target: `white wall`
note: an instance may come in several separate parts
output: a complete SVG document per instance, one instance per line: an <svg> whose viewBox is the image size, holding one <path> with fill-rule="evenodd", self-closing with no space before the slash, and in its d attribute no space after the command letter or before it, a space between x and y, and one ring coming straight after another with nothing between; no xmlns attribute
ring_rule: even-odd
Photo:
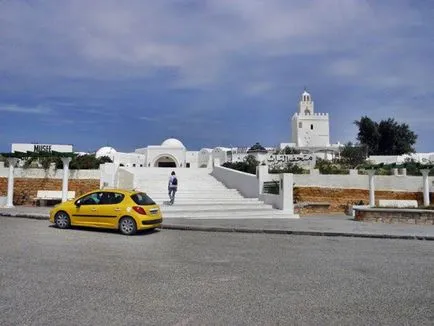
<svg viewBox="0 0 434 326"><path fill-rule="evenodd" d="M134 187L134 174L122 168L119 168L118 173L117 183L117 187L123 189L133 189Z"/></svg>
<svg viewBox="0 0 434 326"><path fill-rule="evenodd" d="M271 204L274 208L278 209L283 210L292 214L294 213L293 196L293 174L278 174L279 180L279 185L280 187L278 195L274 194L268 194L264 193L260 194L259 198L266 204ZM293 217L298 217L297 215Z"/></svg>
<svg viewBox="0 0 434 326"><path fill-rule="evenodd" d="M135 167L133 166L141 167L139 166L145 167L146 161L146 155L135 153L125 153L116 152L114 155L113 159L114 163L118 164L118 165L122 164L126 167Z"/></svg>
<svg viewBox="0 0 434 326"><path fill-rule="evenodd" d="M209 167L211 166L212 160L211 161L212 153L212 149L206 148L204 148L200 150L198 154L198 167L204 166Z"/></svg>
<svg viewBox="0 0 434 326"><path fill-rule="evenodd" d="M109 187L113 188L115 187L117 183L118 173L118 165L114 163L106 163L102 165L100 165L100 188L105 188Z"/></svg>
<svg viewBox="0 0 434 326"><path fill-rule="evenodd" d="M298 147L313 146L330 146L329 127L329 119L328 114L324 113L317 113L310 115L302 115L295 113L292 119L292 128L293 142L296 142ZM314 127L311 130L311 124ZM301 129L300 126L300 122L301 124Z"/></svg>
<svg viewBox="0 0 434 326"><path fill-rule="evenodd" d="M408 154L396 156L387 156L375 155L369 156L367 160L371 161L375 164L383 163L387 164L398 163L398 164L403 163L408 159L410 159L423 164L434 163L434 152L429 152L431 153L418 153Z"/></svg>
<svg viewBox="0 0 434 326"><path fill-rule="evenodd" d="M211 174L218 180L223 183L226 187L238 190L244 197L251 198L259 198L258 178L254 175L238 171L220 166L214 166L213 172Z"/></svg>
<svg viewBox="0 0 434 326"><path fill-rule="evenodd" d="M295 186L314 187L336 188L357 189L369 189L368 175L302 175L294 174L294 178ZM417 192L422 191L422 176L375 176L375 186L376 190L395 191L400 191ZM429 177L430 186L433 190L434 177Z"/></svg>
<svg viewBox="0 0 434 326"><path fill-rule="evenodd" d="M197 151L187 151L186 154L186 164L188 163L190 164L190 168L197 168L199 167L198 163L199 157L199 152Z"/></svg>

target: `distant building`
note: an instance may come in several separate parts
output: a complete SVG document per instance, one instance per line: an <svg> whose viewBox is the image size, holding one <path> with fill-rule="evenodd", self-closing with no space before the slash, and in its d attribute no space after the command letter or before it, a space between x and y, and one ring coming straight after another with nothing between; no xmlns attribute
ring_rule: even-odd
<svg viewBox="0 0 434 326"><path fill-rule="evenodd" d="M166 139L159 145L151 145L137 149L131 153L118 152L115 148L106 146L101 148L95 153L97 158L107 156L116 164L127 167L138 167L143 168L147 167L208 168L212 167L214 161L218 159L219 163L243 161L247 155L254 155L256 159L262 163L296 162L301 164L302 161L313 162L316 157L330 159L336 156L342 144L330 144L329 117L328 113L315 113L314 108L314 103L310 94L306 90L302 93L298 106L298 111L291 117L292 143L281 143L278 148L264 147L257 143L251 147L228 147L220 146L213 148L203 148L199 151L188 151L180 140L173 138ZM12 151L72 151L72 145L22 144L12 144ZM297 150L300 154L289 155L276 157L277 152L288 146Z"/></svg>
<svg viewBox="0 0 434 326"><path fill-rule="evenodd" d="M292 141L296 147L329 147L330 145L329 117L328 113L314 113L314 103L310 94L306 91L303 91L299 104L298 111L293 115L291 124L292 128Z"/></svg>

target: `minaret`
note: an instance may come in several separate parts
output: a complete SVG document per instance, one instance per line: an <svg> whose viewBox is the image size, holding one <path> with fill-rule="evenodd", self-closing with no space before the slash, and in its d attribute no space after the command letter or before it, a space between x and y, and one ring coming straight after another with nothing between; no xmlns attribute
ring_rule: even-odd
<svg viewBox="0 0 434 326"><path fill-rule="evenodd" d="M314 113L314 103L310 94L311 93L308 93L306 89L305 89L301 96L301 99L299 103L299 114L302 115L313 115Z"/></svg>
<svg viewBox="0 0 434 326"><path fill-rule="evenodd" d="M291 123L292 135L292 142L298 147L325 147L330 146L329 137L329 117L327 113L314 113L314 103L310 94L305 89L301 96L299 103L298 111L293 115Z"/></svg>

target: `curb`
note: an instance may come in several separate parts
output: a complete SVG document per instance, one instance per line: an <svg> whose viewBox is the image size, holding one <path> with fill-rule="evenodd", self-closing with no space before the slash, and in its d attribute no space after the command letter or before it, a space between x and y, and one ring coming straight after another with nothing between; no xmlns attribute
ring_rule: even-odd
<svg viewBox="0 0 434 326"><path fill-rule="evenodd" d="M18 213L2 213L4 212L0 213L0 216L5 217L11 217L24 218L40 220L49 220L49 216L45 214L38 214L32 213L34 214Z"/></svg>
<svg viewBox="0 0 434 326"><path fill-rule="evenodd" d="M178 225L172 224L163 224L161 229L189 231L216 232L237 233L245 233L268 234L295 235L313 236L334 237L344 237L363 238L386 239L416 240L434 241L434 236L414 235L401 235L379 234L348 233L340 232L303 231L297 231L277 229L253 229L249 228L227 227L205 226Z"/></svg>
<svg viewBox="0 0 434 326"><path fill-rule="evenodd" d="M259 229L236 227L201 226L170 224L164 224L163 222L161 229L188 231L214 232L237 233L264 234L297 235L309 236L336 237L364 238L383 239L417 240L434 241L434 236L416 235L401 235L379 234L348 233L343 232L301 231L274 229ZM5 217L9 217L24 218L40 220L49 220L49 216L45 214L8 213L1 212L0 216Z"/></svg>

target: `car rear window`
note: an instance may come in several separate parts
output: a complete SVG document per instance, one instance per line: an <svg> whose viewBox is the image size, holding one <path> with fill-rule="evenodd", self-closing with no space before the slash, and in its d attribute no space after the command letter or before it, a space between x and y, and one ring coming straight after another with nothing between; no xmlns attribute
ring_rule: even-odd
<svg viewBox="0 0 434 326"><path fill-rule="evenodd" d="M144 193L137 193L131 196L131 197L134 202L138 205L155 205L155 203L149 196Z"/></svg>

